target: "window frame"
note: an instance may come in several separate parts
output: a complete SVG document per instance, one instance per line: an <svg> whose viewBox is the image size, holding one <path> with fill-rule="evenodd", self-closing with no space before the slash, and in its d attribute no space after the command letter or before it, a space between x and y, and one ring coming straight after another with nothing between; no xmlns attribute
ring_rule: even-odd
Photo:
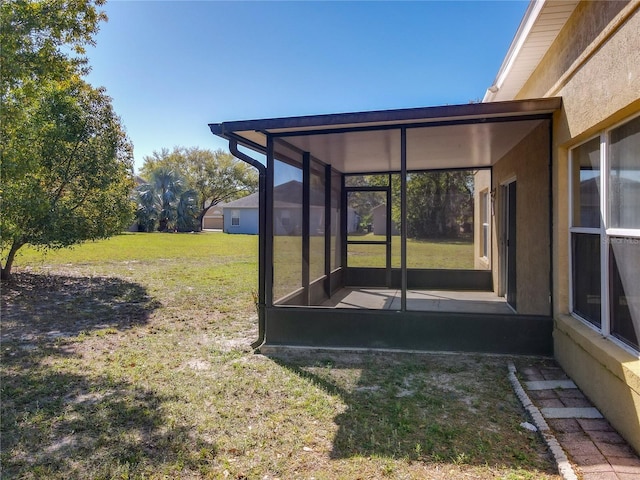
<svg viewBox="0 0 640 480"><path fill-rule="evenodd" d="M283 209L280 213L279 220L283 228L287 228L291 226L291 214L289 210L287 209Z"/></svg>
<svg viewBox="0 0 640 480"><path fill-rule="evenodd" d="M481 231L480 240L481 238L480 258L488 262L490 261L491 251L491 201L492 203L491 194L488 188L480 191L480 227ZM485 228L486 230L486 236L485 233Z"/></svg>
<svg viewBox="0 0 640 480"><path fill-rule="evenodd" d="M238 210L232 210L231 215L231 226L234 227L240 226L240 211Z"/></svg>
<svg viewBox="0 0 640 480"><path fill-rule="evenodd" d="M569 310L571 315L616 344L636 356L640 357L640 350L615 336L612 331L612 320L610 300L611 287L610 254L611 239L615 237L625 237L640 239L640 229L626 228L609 228L610 220L610 201L609 194L611 143L611 132L623 125L638 119L640 115L634 115L605 129L573 146L569 149L568 162L569 172L568 179L569 187L568 191L569 199L568 203L569 213L568 217L569 229L568 241L569 265ZM600 252L600 327L574 311L575 304L574 291L574 255L573 244L574 234L590 234L599 236ZM599 227L589 227L575 226L575 189L580 187L574 184L574 174L575 162L579 160L574 156L574 152L581 146L595 139L599 138L600 148L599 152L600 182L600 189L599 193L601 222ZM635 333L640 337L640 332Z"/></svg>

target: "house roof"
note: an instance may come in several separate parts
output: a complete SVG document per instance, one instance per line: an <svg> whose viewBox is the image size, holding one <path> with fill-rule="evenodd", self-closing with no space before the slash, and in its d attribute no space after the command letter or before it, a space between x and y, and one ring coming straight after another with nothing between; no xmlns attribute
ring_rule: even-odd
<svg viewBox="0 0 640 480"><path fill-rule="evenodd" d="M292 180L274 187L274 197L275 205L279 207L300 207L302 204L302 182L296 180ZM259 208L259 193L254 193L247 196L225 204L223 208ZM324 190L320 191L311 188L310 195L310 205L320 206L324 207Z"/></svg>
<svg viewBox="0 0 640 480"><path fill-rule="evenodd" d="M259 208L259 193L257 192L252 194L251 194L241 198L227 203L223 205L223 209L234 208Z"/></svg>
<svg viewBox="0 0 640 480"><path fill-rule="evenodd" d="M577 6L580 0L532 0L529 5L495 79L493 83L488 89L484 97L483 102L505 101L514 99L538 65Z"/></svg>
<svg viewBox="0 0 640 480"><path fill-rule="evenodd" d="M215 212L219 211L220 213L226 204L224 203L217 203L217 204L210 206L206 211L204 217L216 217L221 215Z"/></svg>
<svg viewBox="0 0 640 480"><path fill-rule="evenodd" d="M362 173L396 171L401 170L401 127L407 127L407 156L409 169L479 168L491 166L561 105L560 97L514 101L428 107L405 109L237 121L209 124L210 129L213 134L239 143L262 153L267 151L267 137L275 138L274 149L276 158L289 159L300 159L303 152L309 152L312 157L345 173Z"/></svg>

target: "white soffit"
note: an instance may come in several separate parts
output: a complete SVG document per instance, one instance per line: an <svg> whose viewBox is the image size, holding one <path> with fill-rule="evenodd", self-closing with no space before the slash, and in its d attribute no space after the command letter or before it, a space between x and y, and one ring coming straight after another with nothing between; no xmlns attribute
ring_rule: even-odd
<svg viewBox="0 0 640 480"><path fill-rule="evenodd" d="M489 102L511 100L515 98L538 65L564 26L579 2L578 0L532 0L523 18L495 80L484 96L483 102Z"/></svg>
<svg viewBox="0 0 640 480"><path fill-rule="evenodd" d="M540 124L540 120L525 120L521 121L413 128L407 130L407 168L411 170L490 167L528 134L534 128ZM400 156L401 146L399 129L381 131L347 132L319 135L308 135L286 138L287 143L303 151L310 151L315 158L331 165L343 173L359 173L397 171L401 169Z"/></svg>

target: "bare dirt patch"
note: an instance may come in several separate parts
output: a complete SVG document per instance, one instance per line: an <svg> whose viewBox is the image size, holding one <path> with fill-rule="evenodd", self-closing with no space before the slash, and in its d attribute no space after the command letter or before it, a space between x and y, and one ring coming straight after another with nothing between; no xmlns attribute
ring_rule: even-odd
<svg viewBox="0 0 640 480"><path fill-rule="evenodd" d="M122 330L146 323L151 313L159 306L158 302L152 299L141 285L112 277L91 277L68 275L58 275L24 272L16 272L11 282L2 284L2 313L3 321L1 339L31 343L40 339L71 338L88 331L112 328Z"/></svg>

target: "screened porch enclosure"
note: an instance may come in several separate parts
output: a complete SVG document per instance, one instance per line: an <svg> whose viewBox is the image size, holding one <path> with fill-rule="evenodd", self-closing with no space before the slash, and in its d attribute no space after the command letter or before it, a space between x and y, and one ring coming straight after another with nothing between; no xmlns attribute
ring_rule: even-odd
<svg viewBox="0 0 640 480"><path fill-rule="evenodd" d="M309 162L309 226L303 226L304 166L293 166L276 159L274 163L274 182L274 219L273 305L341 307L348 304L362 308L402 310L402 266L403 256L400 173L344 175L334 171L325 173L311 158ZM487 253L483 262L475 262L475 253L480 247L475 243L489 240L489 232L474 239L474 192L477 178L490 177L490 169L473 170L443 170L435 172L407 172L407 240L405 245L407 294L420 289L476 291L493 292L491 271ZM344 287L382 287L390 290L377 296L399 295L400 301L376 302L371 289L358 295L359 301L335 303L336 290ZM425 296L414 293L405 308L421 310L441 308L433 294L428 302ZM327 281L337 269L345 277L331 287ZM450 302L463 302L468 298L450 295ZM325 244L329 247L329 263L325 264ZM476 310L482 313L481 302L476 300ZM489 230L491 221L489 216L484 227ZM497 295L491 303L500 303ZM510 312L505 303L503 312Z"/></svg>
<svg viewBox="0 0 640 480"><path fill-rule="evenodd" d="M552 325L549 300L551 253L529 255L527 236L550 218L550 181L549 162L551 113L560 106L558 99L517 102L231 122L209 125L213 133L229 140L234 153L239 145L265 155L267 164L261 167L245 153L236 154L261 170L259 309L260 337L255 344L341 348L474 351L504 353L550 354ZM547 199L543 208L527 205L516 216L514 203L509 209L504 180L517 181L524 201L540 195ZM511 179L504 172L524 172L533 167L544 171ZM508 254L521 247L517 257Z"/></svg>

